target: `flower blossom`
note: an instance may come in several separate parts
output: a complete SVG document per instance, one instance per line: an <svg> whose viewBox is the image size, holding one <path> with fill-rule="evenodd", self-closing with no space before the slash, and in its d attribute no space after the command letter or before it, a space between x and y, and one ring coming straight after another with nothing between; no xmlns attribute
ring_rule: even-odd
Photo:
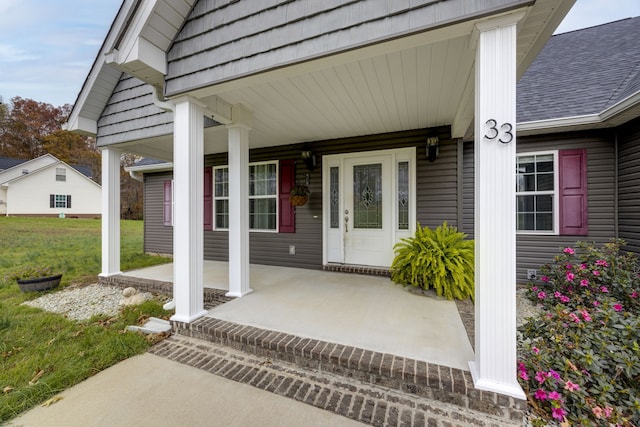
<svg viewBox="0 0 640 427"><path fill-rule="evenodd" d="M562 303L566 303L570 301L570 298L564 295L561 295L560 298L559 298Z"/></svg>
<svg viewBox="0 0 640 427"><path fill-rule="evenodd" d="M550 280L548 276L542 276L541 278L541 282L542 281L546 283L550 281L548 280Z"/></svg>
<svg viewBox="0 0 640 427"><path fill-rule="evenodd" d="M560 379L560 375L554 370L549 370L549 376L553 377L555 379Z"/></svg>
<svg viewBox="0 0 640 427"><path fill-rule="evenodd" d="M551 400L561 400L561 398L560 394L556 391L553 391L548 394L548 398Z"/></svg>
<svg viewBox="0 0 640 427"><path fill-rule="evenodd" d="M608 264L606 260L597 260L595 264L598 266L608 267Z"/></svg>
<svg viewBox="0 0 640 427"><path fill-rule="evenodd" d="M539 372L536 373L535 378L540 384L544 383L545 379L546 381L547 374L544 372L539 371Z"/></svg>
<svg viewBox="0 0 640 427"><path fill-rule="evenodd" d="M565 384L565 390L572 391L579 390L580 388L580 386L579 385L568 380Z"/></svg>
<svg viewBox="0 0 640 427"><path fill-rule="evenodd" d="M630 297L635 299L636 298L638 297L638 293L635 291L633 291L630 295Z"/></svg>
<svg viewBox="0 0 640 427"><path fill-rule="evenodd" d="M566 415L566 411L562 408L561 407L559 408L554 407L553 409L552 407L552 414L553 418L560 420L563 420L565 415Z"/></svg>
<svg viewBox="0 0 640 427"><path fill-rule="evenodd" d="M569 271L566 275L567 282L568 281L573 281L575 277L575 274L570 272Z"/></svg>
<svg viewBox="0 0 640 427"><path fill-rule="evenodd" d="M540 352L540 351L537 347L533 346L532 349L532 350L535 354L539 354Z"/></svg>
<svg viewBox="0 0 640 427"><path fill-rule="evenodd" d="M580 319L573 313L570 313L569 316L573 322L578 323L580 323Z"/></svg>
<svg viewBox="0 0 640 427"><path fill-rule="evenodd" d="M580 312L584 320L584 321L588 322L593 320L587 311L588 310L581 310Z"/></svg>
<svg viewBox="0 0 640 427"><path fill-rule="evenodd" d="M613 307L616 312L618 312L622 311L623 308L621 304L614 304Z"/></svg>
<svg viewBox="0 0 640 427"><path fill-rule="evenodd" d="M585 263L581 263L583 264L580 264L579 268L582 270L583 270L587 269L587 265Z"/></svg>
<svg viewBox="0 0 640 427"><path fill-rule="evenodd" d="M580 281L580 285L584 287L590 286L589 285L589 281L587 279L583 279Z"/></svg>
<svg viewBox="0 0 640 427"><path fill-rule="evenodd" d="M564 248L563 252L569 255L573 255L575 254L575 250L574 249L570 247L565 247L567 248Z"/></svg>
<svg viewBox="0 0 640 427"><path fill-rule="evenodd" d="M608 293L609 292L607 287L605 286L603 286L600 288L601 292L606 293Z"/></svg>
<svg viewBox="0 0 640 427"><path fill-rule="evenodd" d="M593 273L594 276L598 276L600 275L600 271L596 270L594 270Z"/></svg>
<svg viewBox="0 0 640 427"><path fill-rule="evenodd" d="M605 415L607 418L611 417L613 410L613 408L609 407L605 407L604 411Z"/></svg>
<svg viewBox="0 0 640 427"><path fill-rule="evenodd" d="M547 395L546 391L542 390L543 389L539 389L535 392L534 396L536 399L541 400L545 400L547 399Z"/></svg>
<svg viewBox="0 0 640 427"><path fill-rule="evenodd" d="M597 419L599 419L603 416L604 412L602 408L598 406L597 406L593 408L592 407L592 412Z"/></svg>
<svg viewBox="0 0 640 427"><path fill-rule="evenodd" d="M542 292L537 293L539 294L537 295L539 299L543 299L546 298L546 293L541 291Z"/></svg>

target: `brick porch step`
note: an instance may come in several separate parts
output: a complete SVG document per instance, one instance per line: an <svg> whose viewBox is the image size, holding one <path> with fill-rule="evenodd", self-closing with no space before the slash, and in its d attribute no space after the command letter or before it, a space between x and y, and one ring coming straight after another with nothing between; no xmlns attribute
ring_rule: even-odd
<svg viewBox="0 0 640 427"><path fill-rule="evenodd" d="M313 369L304 369L297 365L240 351L233 348L177 334L153 346L149 352L237 382L243 383L329 411L369 425L380 426L415 426L446 427L483 426L487 427L522 426L522 420L513 421L392 389Z"/></svg>
<svg viewBox="0 0 640 427"><path fill-rule="evenodd" d="M172 321L174 333L204 341L218 344L260 357L292 364L300 368L338 375L348 380L355 380L373 386L380 386L397 391L408 397L425 399L447 405L454 405L462 410L475 412L500 419L499 425L522 425L527 406L525 401L494 393L474 389L470 372L413 359L293 335L230 322L210 317L205 317L188 324Z"/></svg>

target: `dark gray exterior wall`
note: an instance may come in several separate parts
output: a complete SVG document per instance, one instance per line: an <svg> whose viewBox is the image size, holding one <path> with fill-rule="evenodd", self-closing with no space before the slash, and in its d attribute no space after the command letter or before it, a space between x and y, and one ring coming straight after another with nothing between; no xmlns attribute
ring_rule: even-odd
<svg viewBox="0 0 640 427"><path fill-rule="evenodd" d="M273 160L298 159L303 147L309 148L317 155L318 163L314 171L309 171L301 161L296 164L296 182L304 182L309 172L311 198L305 206L296 208L296 233L250 232L250 263L317 269L322 267L322 155L362 151L369 151L412 146L417 146L417 220L423 225L434 227L445 221L457 227L456 167L457 153L456 144L448 140L448 128L436 130L417 130L384 135L378 135L252 150L250 154L250 162ZM146 174L145 181L145 252L172 254L172 227L162 226L162 193L164 180L171 179L171 173ZM208 260L228 260L228 233L224 231L204 231L204 257ZM435 131L441 133L440 157L433 164L427 160L425 155L426 135ZM205 156L205 167L228 164L226 154ZM296 245L296 255L289 255L289 245Z"/></svg>
<svg viewBox="0 0 640 427"><path fill-rule="evenodd" d="M591 241L600 244L605 243L615 236L615 156L613 131L594 131L570 134L561 134L532 137L520 137L517 142L517 153L549 150L580 149L587 148L588 219L589 229L587 236L558 235L547 235L541 236L522 234L517 234L517 283L527 283L526 269L539 269L541 265L551 262L562 246L573 246L577 240ZM464 151L464 210L463 231L473 237L474 218L473 213L474 194L473 163L473 143L467 142Z"/></svg>
<svg viewBox="0 0 640 427"><path fill-rule="evenodd" d="M619 237L628 243L626 249L640 254L640 119L636 119L618 130L618 148L619 170L618 195L619 217Z"/></svg>
<svg viewBox="0 0 640 427"><path fill-rule="evenodd" d="M173 113L162 110L154 105L151 86L136 78L131 77L123 73L106 106L98 122L97 145L102 146L123 142L146 139L173 133Z"/></svg>
<svg viewBox="0 0 640 427"><path fill-rule="evenodd" d="M531 1L517 0L404 0L301 0L280 2L266 1L200 0L196 4L168 53L167 95L171 96L193 89L283 66L316 58L367 45L380 40L389 39L453 23L531 3Z"/></svg>

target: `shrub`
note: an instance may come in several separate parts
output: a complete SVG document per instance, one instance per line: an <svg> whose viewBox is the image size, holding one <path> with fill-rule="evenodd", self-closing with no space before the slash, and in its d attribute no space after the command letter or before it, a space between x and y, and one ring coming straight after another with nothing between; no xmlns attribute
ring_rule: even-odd
<svg viewBox="0 0 640 427"><path fill-rule="evenodd" d="M465 299L474 297L474 241L465 239L467 235L457 231L456 227L451 227L445 222L434 230L427 227L422 228L419 223L413 237L403 239L394 246L395 256L391 268L391 279L395 282L404 286L410 285L424 289L434 288L438 294L449 299Z"/></svg>
<svg viewBox="0 0 640 427"><path fill-rule="evenodd" d="M599 249L592 244L579 242L576 249L566 247L553 263L542 267L541 285L530 287L528 297L542 306L542 315L530 319L518 329L522 334L518 374L532 408L539 417L538 425L552 419L571 425L609 425L632 426L640 424L640 311L638 303L640 288L637 259L634 255L620 253L621 241L615 240Z"/></svg>

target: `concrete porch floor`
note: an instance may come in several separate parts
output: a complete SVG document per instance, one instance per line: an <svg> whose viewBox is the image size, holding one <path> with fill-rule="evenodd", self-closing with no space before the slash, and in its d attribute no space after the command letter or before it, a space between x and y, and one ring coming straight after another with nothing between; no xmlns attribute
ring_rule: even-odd
<svg viewBox="0 0 640 427"><path fill-rule="evenodd" d="M259 265L250 266L250 281L253 292L210 310L208 316L232 322L355 347L417 359L468 371L468 361L473 360L474 353L455 303L431 294L425 296L395 284L385 277ZM205 261L203 283L206 288L228 289L228 266L227 262ZM125 272L126 276L170 282L173 276L173 264L163 265Z"/></svg>

